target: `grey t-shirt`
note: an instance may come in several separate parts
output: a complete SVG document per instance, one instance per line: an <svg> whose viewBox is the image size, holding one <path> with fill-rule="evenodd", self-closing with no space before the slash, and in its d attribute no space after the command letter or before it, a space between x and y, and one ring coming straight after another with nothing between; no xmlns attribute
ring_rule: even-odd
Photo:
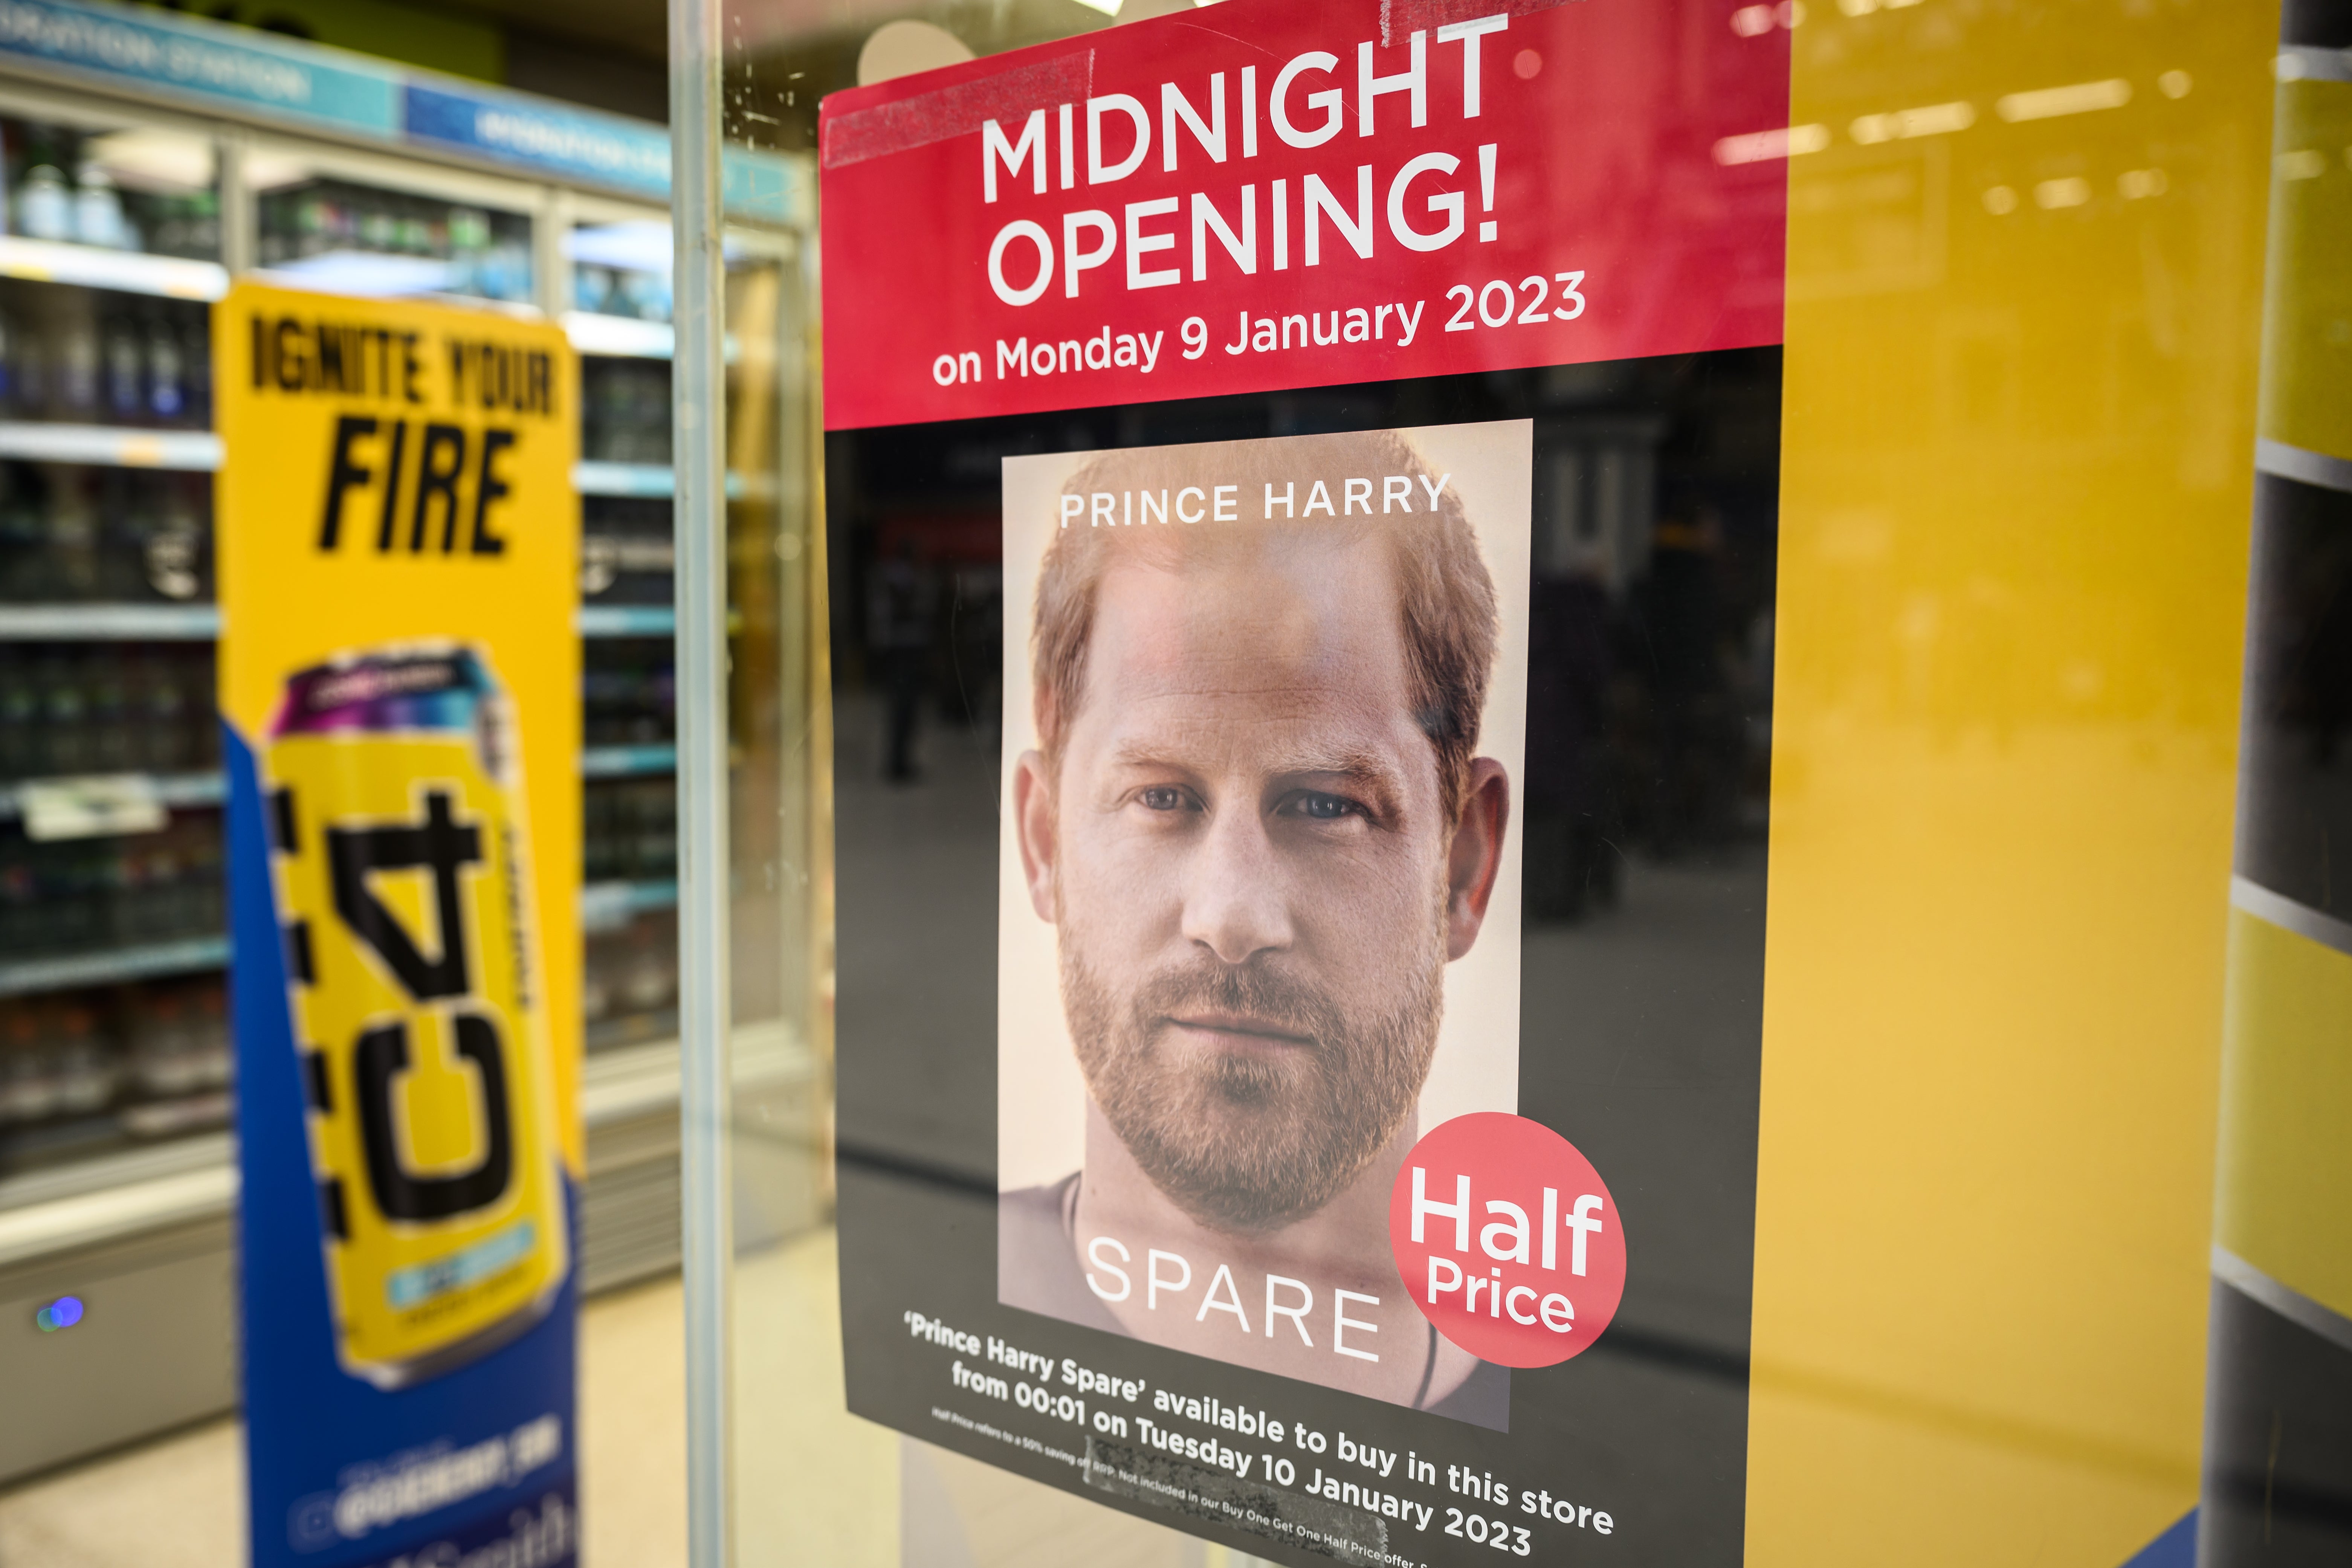
<svg viewBox="0 0 2352 1568"><path fill-rule="evenodd" d="M999 1299L1003 1304L1114 1334L1129 1334L1089 1286L1077 1254L1075 1215L1082 1172L1057 1182L999 1194ZM1480 1361L1466 1381L1445 1396L1414 1407L1495 1430L1508 1431L1509 1382L1507 1368ZM1435 1363L1439 1339L1432 1324L1423 1388Z"/></svg>

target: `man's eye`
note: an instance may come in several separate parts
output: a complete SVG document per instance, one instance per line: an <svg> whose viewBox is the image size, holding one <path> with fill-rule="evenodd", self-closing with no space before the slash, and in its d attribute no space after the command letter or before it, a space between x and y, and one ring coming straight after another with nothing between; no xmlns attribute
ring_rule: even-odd
<svg viewBox="0 0 2352 1568"><path fill-rule="evenodd" d="M1313 820L1323 821L1336 821L1349 816L1360 814L1360 809L1354 802L1338 795L1309 792L1297 796L1294 806L1298 814Z"/></svg>
<svg viewBox="0 0 2352 1568"><path fill-rule="evenodd" d="M1144 789L1138 798L1147 809L1158 812L1171 812L1183 809L1187 803L1183 791L1173 787L1160 786Z"/></svg>

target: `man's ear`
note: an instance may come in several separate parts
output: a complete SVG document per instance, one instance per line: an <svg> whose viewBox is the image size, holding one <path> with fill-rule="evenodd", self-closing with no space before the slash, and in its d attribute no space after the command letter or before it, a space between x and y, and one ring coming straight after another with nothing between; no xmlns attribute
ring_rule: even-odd
<svg viewBox="0 0 2352 1568"><path fill-rule="evenodd" d="M1498 871L1510 805L1508 778L1500 762L1482 757L1473 759L1464 806L1450 846L1448 870L1447 939L1449 961L1459 959L1471 950L1481 928Z"/></svg>
<svg viewBox="0 0 2352 1568"><path fill-rule="evenodd" d="M1053 868L1055 848L1053 790L1046 763L1040 752L1031 749L1019 757L1013 784L1015 823L1024 873L1035 913L1050 924L1055 921Z"/></svg>

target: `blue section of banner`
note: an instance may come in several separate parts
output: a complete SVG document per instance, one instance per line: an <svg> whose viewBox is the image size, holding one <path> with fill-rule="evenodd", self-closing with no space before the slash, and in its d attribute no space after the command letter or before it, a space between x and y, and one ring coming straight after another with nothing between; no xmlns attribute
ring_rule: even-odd
<svg viewBox="0 0 2352 1568"><path fill-rule="evenodd" d="M358 57L278 42L268 35L184 21L163 14L49 0L0 0L0 52L226 106L375 135L397 135L399 73Z"/></svg>
<svg viewBox="0 0 2352 1568"><path fill-rule="evenodd" d="M449 81L427 85L412 81L404 89L405 131L411 141L480 154L503 163L629 191L657 201L667 199L670 179L670 142L664 127L488 89L469 89Z"/></svg>
<svg viewBox="0 0 2352 1568"><path fill-rule="evenodd" d="M665 128L591 110L577 110L512 93L438 81L409 84L404 92L406 135L415 142L475 153L511 166L624 190L657 201L667 200L671 173L669 139ZM722 150L722 199L730 214L781 223L789 220L795 209L799 173L789 159L732 145Z"/></svg>
<svg viewBox="0 0 2352 1568"><path fill-rule="evenodd" d="M459 1369L399 1391L384 1392L346 1373L338 1362L326 1276L320 1197L308 1143L306 1100L291 1021L285 954L272 887L267 820L253 752L232 726L224 725L230 915L235 957L230 980L237 1058L244 1372L254 1568L362 1568L407 1555L413 1563L459 1563L471 1552L510 1542L482 1560L562 1568L576 1561L575 1444L576 1268L544 1319L514 1342ZM577 1240L577 1195L566 1183L565 1222Z"/></svg>
<svg viewBox="0 0 2352 1568"><path fill-rule="evenodd" d="M2125 1563L2122 1568L2195 1568L2198 1511L2192 1509Z"/></svg>

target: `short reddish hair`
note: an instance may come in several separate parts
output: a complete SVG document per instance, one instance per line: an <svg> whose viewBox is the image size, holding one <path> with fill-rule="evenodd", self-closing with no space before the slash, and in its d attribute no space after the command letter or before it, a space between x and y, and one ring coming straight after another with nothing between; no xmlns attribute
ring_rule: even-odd
<svg viewBox="0 0 2352 1568"><path fill-rule="evenodd" d="M1049 771L1057 772L1062 743L1082 701L1097 584L1114 554L1169 566L1212 558L1274 531L1346 540L1381 538L1391 547L1414 719L1434 749L1445 817L1453 822L1464 800L1496 654L1498 617L1494 583L1456 491L1393 431L1370 432L1118 450L1100 455L1066 483L1064 496L1148 492L1165 500L1186 486L1233 485L1240 521L1218 521L1201 498L1190 509L1210 514L1191 523L1165 506L1150 521L1096 527L1087 512L1060 525L1040 567L1032 634L1034 722ZM1303 511L1319 481L1338 515L1266 519L1265 486L1294 486L1295 506ZM1372 483L1374 512L1344 511L1349 479ZM1385 480L1395 475L1410 479L1412 511L1390 510Z"/></svg>

